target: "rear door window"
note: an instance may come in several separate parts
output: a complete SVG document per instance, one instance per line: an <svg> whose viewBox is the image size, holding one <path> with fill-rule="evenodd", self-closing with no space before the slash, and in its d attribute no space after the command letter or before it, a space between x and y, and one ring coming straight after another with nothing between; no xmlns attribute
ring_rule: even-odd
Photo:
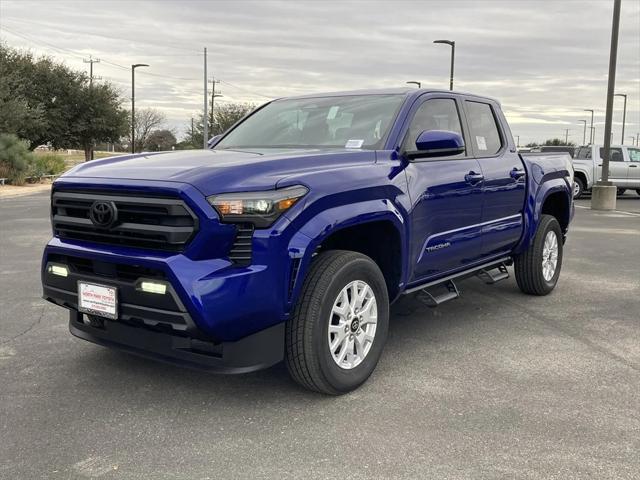
<svg viewBox="0 0 640 480"><path fill-rule="evenodd" d="M640 162L640 149L636 148L629 148L628 151L629 157L631 162Z"/></svg>
<svg viewBox="0 0 640 480"><path fill-rule="evenodd" d="M502 149L502 142L495 115L492 108L489 104L472 101L467 101L466 106L471 136L471 140L480 156L491 156L496 154Z"/></svg>

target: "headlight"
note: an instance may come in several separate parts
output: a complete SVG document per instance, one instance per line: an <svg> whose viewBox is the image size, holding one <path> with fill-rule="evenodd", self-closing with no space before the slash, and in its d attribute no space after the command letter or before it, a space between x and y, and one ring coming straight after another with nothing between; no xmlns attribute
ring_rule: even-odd
<svg viewBox="0 0 640 480"><path fill-rule="evenodd" d="M230 223L250 222L259 228L268 227L284 212L290 208L302 197L308 192L307 188L299 185L276 190L257 192L243 192L214 195L207 198L208 202L215 208L223 222Z"/></svg>

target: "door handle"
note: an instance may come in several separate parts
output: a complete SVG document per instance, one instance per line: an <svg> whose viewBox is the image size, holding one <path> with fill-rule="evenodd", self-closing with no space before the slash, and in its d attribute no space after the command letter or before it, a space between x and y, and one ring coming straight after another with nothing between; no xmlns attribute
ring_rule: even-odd
<svg viewBox="0 0 640 480"><path fill-rule="evenodd" d="M523 169L519 169L515 167L511 170L510 175L513 179L517 180L525 176L526 174L525 170Z"/></svg>
<svg viewBox="0 0 640 480"><path fill-rule="evenodd" d="M637 168L638 166L634 164L629 165L630 168L634 167L632 168Z"/></svg>
<svg viewBox="0 0 640 480"><path fill-rule="evenodd" d="M473 171L470 171L469 173L464 176L466 182L472 185L480 182L484 180L484 176L481 174L477 173Z"/></svg>

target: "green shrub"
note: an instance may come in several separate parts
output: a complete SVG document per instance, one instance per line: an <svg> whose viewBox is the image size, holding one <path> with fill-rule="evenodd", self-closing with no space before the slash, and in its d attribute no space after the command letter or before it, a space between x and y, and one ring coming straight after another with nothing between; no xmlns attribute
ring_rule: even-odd
<svg viewBox="0 0 640 480"><path fill-rule="evenodd" d="M12 134L0 134L0 170L4 171L12 184L17 185L21 185L25 183L25 178L31 171L34 161L33 153L28 148L28 143Z"/></svg>
<svg viewBox="0 0 640 480"><path fill-rule="evenodd" d="M64 158L54 153L47 153L43 154L36 154L32 169L32 176L37 177L41 177L47 175L57 175L65 171L66 167Z"/></svg>

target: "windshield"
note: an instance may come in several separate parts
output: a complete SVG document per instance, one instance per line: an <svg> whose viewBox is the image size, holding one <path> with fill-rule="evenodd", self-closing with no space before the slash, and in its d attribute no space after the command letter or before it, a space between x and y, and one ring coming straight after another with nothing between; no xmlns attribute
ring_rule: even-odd
<svg viewBox="0 0 640 480"><path fill-rule="evenodd" d="M269 104L252 115L233 130L213 148L217 149L284 148L351 148L376 149L382 146L396 113L404 99L404 95L361 95L357 96L338 96L314 98L277 100Z"/></svg>

